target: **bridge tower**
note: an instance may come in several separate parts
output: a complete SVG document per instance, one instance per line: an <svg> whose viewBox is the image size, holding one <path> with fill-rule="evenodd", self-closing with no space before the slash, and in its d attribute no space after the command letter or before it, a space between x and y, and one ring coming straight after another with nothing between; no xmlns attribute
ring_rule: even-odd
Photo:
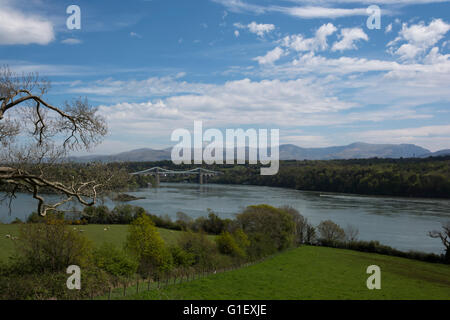
<svg viewBox="0 0 450 320"><path fill-rule="evenodd" d="M160 183L160 179L159 170L157 167L155 175L156 182L156 185L154 186L159 187Z"/></svg>

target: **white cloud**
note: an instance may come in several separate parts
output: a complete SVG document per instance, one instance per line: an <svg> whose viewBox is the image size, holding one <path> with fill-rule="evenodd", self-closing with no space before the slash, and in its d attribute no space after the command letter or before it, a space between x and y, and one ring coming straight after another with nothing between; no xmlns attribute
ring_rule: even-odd
<svg viewBox="0 0 450 320"><path fill-rule="evenodd" d="M36 15L25 14L6 6L3 6L0 11L0 45L24 45L33 44L46 45L53 41L55 37L53 24L49 21Z"/></svg>
<svg viewBox="0 0 450 320"><path fill-rule="evenodd" d="M354 16L367 16L366 8L339 8L327 7L330 5L325 1L308 1L312 6L290 7L269 5L271 6L265 6L253 4L239 0L211 0L224 6L229 10L233 12L242 13L244 12L256 14L262 14L275 12L279 12L288 15L304 19L323 18L336 18ZM382 14L389 14L390 10L384 9ZM325 6L317 6L318 2Z"/></svg>
<svg viewBox="0 0 450 320"><path fill-rule="evenodd" d="M450 54L447 54L443 55L439 53L439 48L437 47L433 47L430 51L428 55L424 58L424 63L431 65L432 65L441 64L439 65L445 64L450 61Z"/></svg>
<svg viewBox="0 0 450 320"><path fill-rule="evenodd" d="M251 33L255 34L260 37L263 37L275 29L275 26L272 24L259 24L255 22L251 22L250 24L246 25L244 25L240 23L235 23L234 26L239 29L248 29Z"/></svg>
<svg viewBox="0 0 450 320"><path fill-rule="evenodd" d="M385 29L385 33L390 33L392 30L392 23L390 23Z"/></svg>
<svg viewBox="0 0 450 320"><path fill-rule="evenodd" d="M342 28L341 31L340 36L341 40L333 44L332 51L342 51L352 49L357 49L355 42L362 40L368 41L369 39L366 33L360 28Z"/></svg>
<svg viewBox="0 0 450 320"><path fill-rule="evenodd" d="M268 52L267 53L265 56L260 56L253 59L254 60L258 61L259 64L271 64L280 59L283 54L284 54L284 50L279 47L276 47L276 48Z"/></svg>
<svg viewBox="0 0 450 320"><path fill-rule="evenodd" d="M444 149L448 149L450 145L450 125L436 125L432 126L410 127L401 129L385 130L374 130L359 132L358 136L368 142L387 143L413 143L425 146L433 151Z"/></svg>
<svg viewBox="0 0 450 320"><path fill-rule="evenodd" d="M97 81L70 89L69 92L79 94L89 94L101 96L109 96L125 98L132 97L148 98L154 96L164 96L173 94L192 93L198 94L203 92L212 86L208 84L194 83L190 83L177 81L179 78L185 76L185 73L179 73L175 76L157 77L153 77L143 80L120 81L109 78Z"/></svg>
<svg viewBox="0 0 450 320"><path fill-rule="evenodd" d="M250 12L258 14L262 14L268 10L264 7L259 5L250 4L240 0L211 0L214 2L221 4L226 7L229 11L234 12L240 13L243 12Z"/></svg>
<svg viewBox="0 0 450 320"><path fill-rule="evenodd" d="M305 135L302 134L298 135L282 135L280 138L283 144L293 144L307 148L312 147L326 147L332 145L327 137L314 135Z"/></svg>
<svg viewBox="0 0 450 320"><path fill-rule="evenodd" d="M259 35L257 36L262 37L267 33L269 33L275 29L275 26L272 24L257 24L256 22L252 22L247 26L249 30L249 31L253 33Z"/></svg>
<svg viewBox="0 0 450 320"><path fill-rule="evenodd" d="M240 33L238 30L235 30L234 33L235 37L239 37Z"/></svg>
<svg viewBox="0 0 450 320"><path fill-rule="evenodd" d="M130 36L132 37L141 38L143 37L139 34L135 32L130 32Z"/></svg>
<svg viewBox="0 0 450 320"><path fill-rule="evenodd" d="M79 39L73 38L69 38L62 40L61 43L72 45L80 44L83 42Z"/></svg>
<svg viewBox="0 0 450 320"><path fill-rule="evenodd" d="M345 8L336 8L322 7L310 6L308 7L280 7L274 8L274 11L278 11L289 15L305 19L322 18L334 18L354 16L367 16L366 8L353 8L349 9Z"/></svg>
<svg viewBox="0 0 450 320"><path fill-rule="evenodd" d="M113 134L149 134L153 132L160 135L156 129L171 130L180 127L184 127L195 119L207 121L209 125L217 127L238 127L242 125L273 125L279 127L294 126L300 126L308 121L307 117L329 113L334 113L354 107L354 104L339 100L319 84L309 79L301 79L284 81L272 80L252 81L248 79L230 81L220 85L188 84L178 83L182 87L192 87L197 93L172 94L166 98L140 103L119 103L109 106L102 105L99 110L107 119ZM137 97L148 87L138 88L142 83L134 81L132 85L124 85L121 90L135 90L127 93L131 96ZM121 93L115 92L116 97Z"/></svg>
<svg viewBox="0 0 450 320"><path fill-rule="evenodd" d="M325 3L323 4L332 3L353 3L374 4L397 4L404 5L421 4L432 3L449 2L450 0L290 0L291 2L302 3Z"/></svg>
<svg viewBox="0 0 450 320"><path fill-rule="evenodd" d="M324 50L328 48L327 37L337 31L337 29L333 24L329 23L321 26L315 33L315 37L311 38L305 38L301 35L293 35L287 36L281 41L284 46L297 51L309 51Z"/></svg>
<svg viewBox="0 0 450 320"><path fill-rule="evenodd" d="M400 56L400 59L411 61L424 55L429 48L433 46L443 38L446 33L450 30L450 25L441 19L433 19L427 26L423 22L409 26L405 23L402 24L402 28L399 32L398 37L392 41L387 45L392 53ZM396 48L397 43L406 41L400 47Z"/></svg>

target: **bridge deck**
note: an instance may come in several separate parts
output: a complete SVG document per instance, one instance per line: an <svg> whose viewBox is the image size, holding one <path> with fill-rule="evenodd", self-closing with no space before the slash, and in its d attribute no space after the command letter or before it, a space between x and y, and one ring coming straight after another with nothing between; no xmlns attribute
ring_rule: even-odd
<svg viewBox="0 0 450 320"><path fill-rule="evenodd" d="M188 175L193 174L217 175L223 174L222 172L214 171L202 168L197 168L189 170L170 170L158 167L154 167L152 168L132 173L130 175L149 174L159 175L172 174L184 174Z"/></svg>

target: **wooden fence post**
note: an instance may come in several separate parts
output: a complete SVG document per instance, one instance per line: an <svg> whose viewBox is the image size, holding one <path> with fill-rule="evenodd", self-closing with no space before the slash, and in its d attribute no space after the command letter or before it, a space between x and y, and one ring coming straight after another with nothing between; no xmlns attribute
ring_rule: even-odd
<svg viewBox="0 0 450 320"><path fill-rule="evenodd" d="M112 289L113 288L109 287L108 298L108 300L111 300L111 293Z"/></svg>
<svg viewBox="0 0 450 320"><path fill-rule="evenodd" d="M139 291L139 278L137 278L137 283L136 292L138 295Z"/></svg>

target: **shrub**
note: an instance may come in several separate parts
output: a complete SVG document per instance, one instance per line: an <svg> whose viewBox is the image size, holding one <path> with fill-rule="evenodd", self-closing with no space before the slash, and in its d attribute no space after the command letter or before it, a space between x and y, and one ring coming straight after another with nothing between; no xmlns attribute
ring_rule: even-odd
<svg viewBox="0 0 450 320"><path fill-rule="evenodd" d="M19 236L16 243L18 256L16 258L27 271L32 272L45 272L43 271L56 272L64 270L69 266L73 264L81 266L87 265L91 252L91 243L82 235L66 226L63 220L54 219L50 217L45 217L45 223L29 224L21 224L19 230Z"/></svg>
<svg viewBox="0 0 450 320"><path fill-rule="evenodd" d="M241 248L240 249L232 235L228 232L223 232L215 239L219 250L221 253L229 255L244 255L244 253Z"/></svg>
<svg viewBox="0 0 450 320"><path fill-rule="evenodd" d="M194 260L194 265L200 268L205 268L209 269L219 267L218 258L219 253L215 243L208 238L205 234L201 233L186 232L182 234L178 240L178 243L181 248L188 253L191 254Z"/></svg>
<svg viewBox="0 0 450 320"><path fill-rule="evenodd" d="M114 208L112 212L112 217L113 221L109 223L125 224L129 224L135 219L140 216L146 214L145 210L141 207L134 206L127 204L123 205L119 205Z"/></svg>
<svg viewBox="0 0 450 320"><path fill-rule="evenodd" d="M82 214L82 218L86 219L90 224L109 224L113 223L114 220L112 215L108 207L104 206L97 206L95 207L85 207L83 210Z"/></svg>
<svg viewBox="0 0 450 320"><path fill-rule="evenodd" d="M245 233L240 229L238 229L232 234L228 232L222 232L216 239L216 241L219 251L224 254L232 256L239 259L244 259L247 255L246 250L250 243Z"/></svg>
<svg viewBox="0 0 450 320"><path fill-rule="evenodd" d="M181 230L183 230L185 231L189 229L193 221L193 219L183 212L178 212L176 213L177 219L175 223L180 226Z"/></svg>
<svg viewBox="0 0 450 320"><path fill-rule="evenodd" d="M64 212L60 211L51 211L47 212L47 213L45 217L44 217L40 215L36 212L34 212L28 216L26 223L43 223L47 220L49 219L53 219L64 220Z"/></svg>
<svg viewBox="0 0 450 320"><path fill-rule="evenodd" d="M205 232L205 233L217 235L225 231L227 231L228 227L233 221L229 219L221 219L218 215L208 208L208 217L198 217L195 221L191 222L190 226L193 231L200 232Z"/></svg>
<svg viewBox="0 0 450 320"><path fill-rule="evenodd" d="M35 300L62 299L66 300L71 299L84 299L89 298L93 295L103 294L108 287L108 276L104 271L88 267L82 269L82 283L81 290L69 290L66 285L68 275L64 272L49 272L22 274L15 272L13 266L8 273L3 272L0 278L0 300Z"/></svg>
<svg viewBox="0 0 450 320"><path fill-rule="evenodd" d="M173 262L175 267L187 268L188 267L192 266L195 262L195 258L193 253L190 253L183 249L179 246L178 245L174 245L169 247L169 250L173 258Z"/></svg>
<svg viewBox="0 0 450 320"><path fill-rule="evenodd" d="M182 230L182 226L172 221L168 215L163 216L159 216L147 213L147 216L149 216L155 225L156 227L174 230Z"/></svg>
<svg viewBox="0 0 450 320"><path fill-rule="evenodd" d="M321 240L319 244L323 246L346 249L365 252L375 253L406 258L425 261L429 262L440 263L445 263L445 256L431 253L425 253L412 251L406 252L401 251L386 245L382 245L377 241L353 241L349 242L339 241L331 241Z"/></svg>
<svg viewBox="0 0 450 320"><path fill-rule="evenodd" d="M111 244L107 243L102 245L102 246L94 251L93 259L95 264L98 268L103 270L117 278L129 277L136 273L138 266L138 262L134 259L128 255L122 250Z"/></svg>
<svg viewBox="0 0 450 320"><path fill-rule="evenodd" d="M12 224L22 224L23 222L20 218L16 217L11 223Z"/></svg>

